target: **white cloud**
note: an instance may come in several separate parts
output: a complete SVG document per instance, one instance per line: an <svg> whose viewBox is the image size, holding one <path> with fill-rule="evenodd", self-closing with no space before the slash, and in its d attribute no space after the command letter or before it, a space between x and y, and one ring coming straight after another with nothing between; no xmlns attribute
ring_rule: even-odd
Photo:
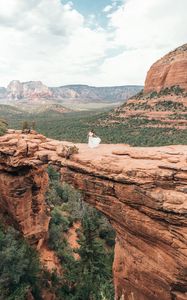
<svg viewBox="0 0 187 300"><path fill-rule="evenodd" d="M113 6L111 5L107 5L103 10L103 12L107 13L112 10Z"/></svg>
<svg viewBox="0 0 187 300"><path fill-rule="evenodd" d="M6 85L10 79L31 80L41 80L50 85L59 85L74 82L79 82L79 77L84 72L97 65L97 61L105 55L105 51L108 46L105 31L100 28L90 29L85 23L84 17L77 11L73 7L71 2L63 6L59 0L45 0L31 1L28 6L23 3L27 2L23 0L7 0L11 11L8 11L5 0L0 0L0 4L3 8L0 13L0 34L3 41L0 50L0 76L1 80L0 85Z"/></svg>
<svg viewBox="0 0 187 300"><path fill-rule="evenodd" d="M129 47L146 48L174 47L179 42L185 43L187 36L186 16L187 6L187 1L185 0L136 0L127 0L124 4L117 9L114 13L110 15L110 25L116 28L116 42L124 44Z"/></svg>
<svg viewBox="0 0 187 300"><path fill-rule="evenodd" d="M187 42L187 23L186 18L187 4L186 0L131 0L125 0L123 4L118 7L114 12L108 14L110 28L113 33L113 46L119 46L124 47L124 52L111 58L107 58L101 67L101 81L107 78L106 83L109 84L124 84L122 83L133 84L138 83L143 84L148 70L152 63L168 52L181 45Z"/></svg>
<svg viewBox="0 0 187 300"><path fill-rule="evenodd" d="M150 66L157 58L162 56L162 50L154 50L150 51L149 49L133 49L128 51L124 51L124 52L111 58L107 58L104 62L100 67L98 74L94 79L94 80L98 86L101 82L105 82L105 85L110 85L139 84L143 85L146 74Z"/></svg>
<svg viewBox="0 0 187 300"><path fill-rule="evenodd" d="M0 86L7 85L10 80L17 79L24 81L29 80L40 80L49 85L58 85L74 83L85 83L95 85L142 84L148 69L155 60L169 51L186 42L187 33L186 18L187 0L124 0L120 2L115 0L109 5L104 8L103 16L107 16L108 25L104 30L96 22L95 16L90 14L86 19L81 13L74 9L73 0L64 5L58 0L0 0L0 34L1 38L0 57Z"/></svg>

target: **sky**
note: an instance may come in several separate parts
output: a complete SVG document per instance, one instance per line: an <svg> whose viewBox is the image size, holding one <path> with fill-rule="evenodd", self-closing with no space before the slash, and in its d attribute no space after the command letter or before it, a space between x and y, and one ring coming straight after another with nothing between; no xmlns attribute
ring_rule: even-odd
<svg viewBox="0 0 187 300"><path fill-rule="evenodd" d="M187 6L187 0L59 0L0 0L0 36L1 40L0 51L0 86L7 86L10 81L16 79L22 81L39 80L49 86L59 86L69 84L87 84L97 86L109 86L133 84L144 84L147 71L155 61L170 51L187 42L187 20L186 16Z"/></svg>

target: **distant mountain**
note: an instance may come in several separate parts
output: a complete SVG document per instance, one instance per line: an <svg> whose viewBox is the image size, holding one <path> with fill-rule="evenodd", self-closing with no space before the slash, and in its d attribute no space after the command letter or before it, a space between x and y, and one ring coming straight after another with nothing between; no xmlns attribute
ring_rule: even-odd
<svg viewBox="0 0 187 300"><path fill-rule="evenodd" d="M52 97L52 91L40 81L35 81L25 82L21 83L21 82L17 80L14 80L10 82L7 88L7 99L12 100L24 100L22 99L29 100L47 99L51 99Z"/></svg>
<svg viewBox="0 0 187 300"><path fill-rule="evenodd" d="M31 101L42 100L63 101L73 100L89 102L95 101L114 102L124 101L139 92L142 88L142 86L130 85L124 86L102 87L96 87L85 85L68 85L57 87L48 87L40 81L21 82L17 80L12 80L9 84L7 88L0 88L0 98L11 101Z"/></svg>
<svg viewBox="0 0 187 300"><path fill-rule="evenodd" d="M133 86L129 85L125 86L101 87L97 87L85 85L67 85L61 87L55 88L51 88L52 91L55 98L60 99L68 98L73 99L79 99L109 101L125 101L125 100L139 92L142 88L142 86Z"/></svg>
<svg viewBox="0 0 187 300"><path fill-rule="evenodd" d="M0 87L0 99L3 98L5 98L7 96L7 92L6 88L2 87Z"/></svg>

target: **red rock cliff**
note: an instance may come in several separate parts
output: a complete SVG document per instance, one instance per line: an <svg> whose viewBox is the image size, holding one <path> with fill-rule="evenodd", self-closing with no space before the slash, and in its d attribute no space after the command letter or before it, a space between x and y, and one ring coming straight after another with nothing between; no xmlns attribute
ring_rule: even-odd
<svg viewBox="0 0 187 300"><path fill-rule="evenodd" d="M48 182L48 177L45 169L38 160L28 160L28 153L27 144L23 137L17 135L13 135L9 135L4 137L0 137L0 207L1 213L9 215L9 222L13 224L16 228L20 230L23 234L31 243L40 245L46 237L48 230L49 218L46 213L45 194ZM31 155L32 151L36 151L39 148L36 142L31 145L29 155Z"/></svg>
<svg viewBox="0 0 187 300"><path fill-rule="evenodd" d="M57 165L61 168L62 180L70 183L83 192L85 200L104 213L109 219L116 231L116 241L114 267L115 299L134 300L182 300L187 299L187 146L171 146L155 148L134 148L124 145L102 145L97 149L90 149L84 144L78 144L79 152L67 159L66 149L71 148L71 144L51 140L37 134L25 135L15 133L0 138L0 166L1 170L0 191L0 205L18 224L22 224L23 216L27 211L32 226L27 227L26 234L33 233L38 234L37 228L43 228L42 232L46 232L46 227L42 223L47 217L43 208L41 210L43 214L41 219L40 211L35 212L36 223L32 222L32 202L35 197L31 192L33 184L25 185L26 191L18 190L24 187L16 184L16 188L6 192L7 188L3 188L5 184L3 179L6 173L12 179L8 181L8 188L13 186L17 182L26 184L29 177L34 183L40 176L40 185L37 193L40 200L39 194L43 192L41 181L41 175L45 178L41 165L49 162ZM21 191L21 196L28 192L29 197L25 197L20 208L21 214L15 212L15 206L22 201L17 197ZM16 151L17 144L20 150Z"/></svg>
<svg viewBox="0 0 187 300"><path fill-rule="evenodd" d="M183 88L187 91L187 44L184 45L169 53L152 65L148 73L146 78L144 92L147 93L154 91L158 92L162 89L176 85L178 85Z"/></svg>
<svg viewBox="0 0 187 300"><path fill-rule="evenodd" d="M91 151L80 146L80 153L74 157L72 161L61 169L63 179L83 191L85 200L104 213L109 219L117 234L113 269L114 273L115 293L115 299L134 300L177 300L187 299L187 217L187 146L174 146L155 148L135 148L119 145L102 145L99 149Z"/></svg>

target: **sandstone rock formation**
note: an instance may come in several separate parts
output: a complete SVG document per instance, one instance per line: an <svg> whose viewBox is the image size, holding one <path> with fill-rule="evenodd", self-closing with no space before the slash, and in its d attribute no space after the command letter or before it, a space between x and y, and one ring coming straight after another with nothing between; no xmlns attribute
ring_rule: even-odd
<svg viewBox="0 0 187 300"><path fill-rule="evenodd" d="M126 145L102 145L97 149L90 149L84 144L78 144L79 152L66 159L59 149L63 144L72 148L72 144L48 139L41 135L35 133L24 135L19 132L12 132L0 138L0 207L20 229L26 237L32 237L37 240L45 237L49 219L46 214L43 194L46 187L47 180L42 166L48 163L58 165L61 171L63 181L70 183L83 192L85 201L89 203L105 214L110 221L116 231L117 236L116 241L114 267L115 299L134 300L182 300L187 299L187 169L187 146L173 146L149 148L133 148Z"/></svg>
<svg viewBox="0 0 187 300"><path fill-rule="evenodd" d="M69 157L72 153L76 152L75 146L70 144L62 146L58 141L56 150L55 140L48 145L48 141L44 136L37 134L33 131L30 135L18 133L10 134L0 137L0 203L1 213L9 215L9 221L15 225L31 243L36 244L40 247L46 237L50 218L47 214L47 208L45 202L45 194L47 189L48 177L44 166L52 149L58 152L59 157ZM53 150L51 153L53 159ZM33 156L37 153L37 157Z"/></svg>
<svg viewBox="0 0 187 300"><path fill-rule="evenodd" d="M147 74L144 90L135 96L131 98L125 103L119 107L111 114L107 123L125 123L133 121L140 124L141 127L148 127L173 128L183 130L187 130L187 44L182 46L171 52L153 64Z"/></svg>
<svg viewBox="0 0 187 300"><path fill-rule="evenodd" d="M49 218L46 213L45 196L46 186L48 182L48 178L45 170L43 166L37 166L34 161L35 168L32 164L24 162L27 155L27 144L22 138L18 139L14 135L9 144L10 139L5 136L0 138L0 203L1 213L8 214L11 223L25 235L31 242L36 244L40 241L41 243L45 238L48 231ZM37 148L37 144L35 143L30 151L35 151Z"/></svg>
<svg viewBox="0 0 187 300"><path fill-rule="evenodd" d="M77 188L83 191L84 199L106 215L109 219L117 234L113 269L114 273L115 293L115 299L154 300L160 300L187 299L187 278L186 274L187 260L187 189L187 146L175 146L156 148L135 148L119 145L102 145L99 150L89 151L80 146L79 154L73 157L68 166L61 167L62 179L72 184Z"/></svg>
<svg viewBox="0 0 187 300"><path fill-rule="evenodd" d="M184 45L179 47L173 51L167 54L162 58L153 64L148 72L145 83L144 92L147 93L154 91L158 92L162 89L173 86L178 85L182 88L184 88L187 92L187 44Z"/></svg>
<svg viewBox="0 0 187 300"><path fill-rule="evenodd" d="M21 82L17 80L14 80L10 82L7 88L7 95L8 99L13 100L19 100L24 99L33 100L45 98L49 98L49 100L52 96L52 94L51 90L40 81L33 81L21 83Z"/></svg>
<svg viewBox="0 0 187 300"><path fill-rule="evenodd" d="M123 105L114 110L109 116L108 120L104 121L108 125L112 123L126 123L134 121L134 124L139 123L139 127L162 128L174 128L178 130L187 130L187 95L167 95L165 96L150 98L143 97L139 99L130 99Z"/></svg>

